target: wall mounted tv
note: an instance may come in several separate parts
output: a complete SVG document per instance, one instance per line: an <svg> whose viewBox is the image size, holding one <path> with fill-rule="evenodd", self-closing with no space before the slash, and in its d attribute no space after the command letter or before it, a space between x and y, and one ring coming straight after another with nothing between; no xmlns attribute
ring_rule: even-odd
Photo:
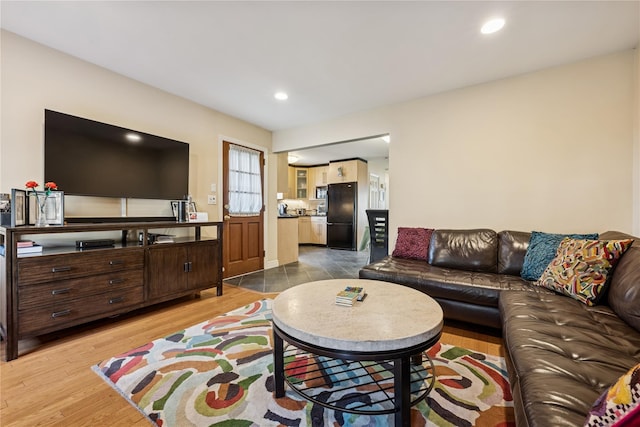
<svg viewBox="0 0 640 427"><path fill-rule="evenodd" d="M189 165L189 144L91 120L45 109L45 150L44 175L45 181L54 181L66 195L76 195L127 198L156 199L183 199L188 193Z"/></svg>

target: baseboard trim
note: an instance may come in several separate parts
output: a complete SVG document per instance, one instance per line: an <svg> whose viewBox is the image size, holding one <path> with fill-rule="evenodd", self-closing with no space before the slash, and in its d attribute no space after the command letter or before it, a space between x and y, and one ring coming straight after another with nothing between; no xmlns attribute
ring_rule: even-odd
<svg viewBox="0 0 640 427"><path fill-rule="evenodd" d="M269 261L265 262L264 268L265 270L268 269L278 267L280 264L278 260L271 260L273 261Z"/></svg>

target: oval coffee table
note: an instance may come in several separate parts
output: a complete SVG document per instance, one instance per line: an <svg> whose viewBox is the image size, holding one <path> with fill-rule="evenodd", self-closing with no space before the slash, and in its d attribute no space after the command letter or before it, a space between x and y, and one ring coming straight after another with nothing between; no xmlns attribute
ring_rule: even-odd
<svg viewBox="0 0 640 427"><path fill-rule="evenodd" d="M337 279L304 283L280 293L273 302L274 358L275 397L283 397L285 392L285 381L298 393L317 404L340 411L359 414L394 414L396 426L410 426L410 407L426 397L435 382L433 363L424 352L438 341L442 332L443 312L437 302L425 294L409 287L380 281L357 279ZM335 295L348 286L362 286L367 294L366 298L350 307L335 305ZM331 386L373 391L366 395L365 403L354 401L354 393L345 392L336 402L327 400L327 377Z"/></svg>

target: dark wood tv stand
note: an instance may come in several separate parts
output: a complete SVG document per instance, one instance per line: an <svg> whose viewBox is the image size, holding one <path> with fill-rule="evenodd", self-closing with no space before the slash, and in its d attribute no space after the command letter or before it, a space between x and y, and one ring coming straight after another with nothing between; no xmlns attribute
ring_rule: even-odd
<svg viewBox="0 0 640 427"><path fill-rule="evenodd" d="M222 222L202 222L180 223L174 221L82 223L43 227L0 227L0 242L5 252L0 256L0 331L6 342L6 361L18 358L18 341L23 338L36 336L188 295L197 295L201 290L216 287L218 297L222 295ZM108 237L116 241L113 246L90 249L76 249L76 239ZM32 240L43 246L42 252L34 254L17 254L18 240ZM175 234L171 242L151 244L148 237L154 234Z"/></svg>

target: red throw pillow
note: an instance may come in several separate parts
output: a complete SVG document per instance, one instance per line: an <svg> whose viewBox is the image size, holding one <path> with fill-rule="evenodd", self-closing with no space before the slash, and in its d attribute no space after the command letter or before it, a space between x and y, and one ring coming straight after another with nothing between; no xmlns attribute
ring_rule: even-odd
<svg viewBox="0 0 640 427"><path fill-rule="evenodd" d="M392 254L393 257L396 257L410 259L427 260L430 241L434 229L403 227L398 227L398 235L395 248Z"/></svg>

